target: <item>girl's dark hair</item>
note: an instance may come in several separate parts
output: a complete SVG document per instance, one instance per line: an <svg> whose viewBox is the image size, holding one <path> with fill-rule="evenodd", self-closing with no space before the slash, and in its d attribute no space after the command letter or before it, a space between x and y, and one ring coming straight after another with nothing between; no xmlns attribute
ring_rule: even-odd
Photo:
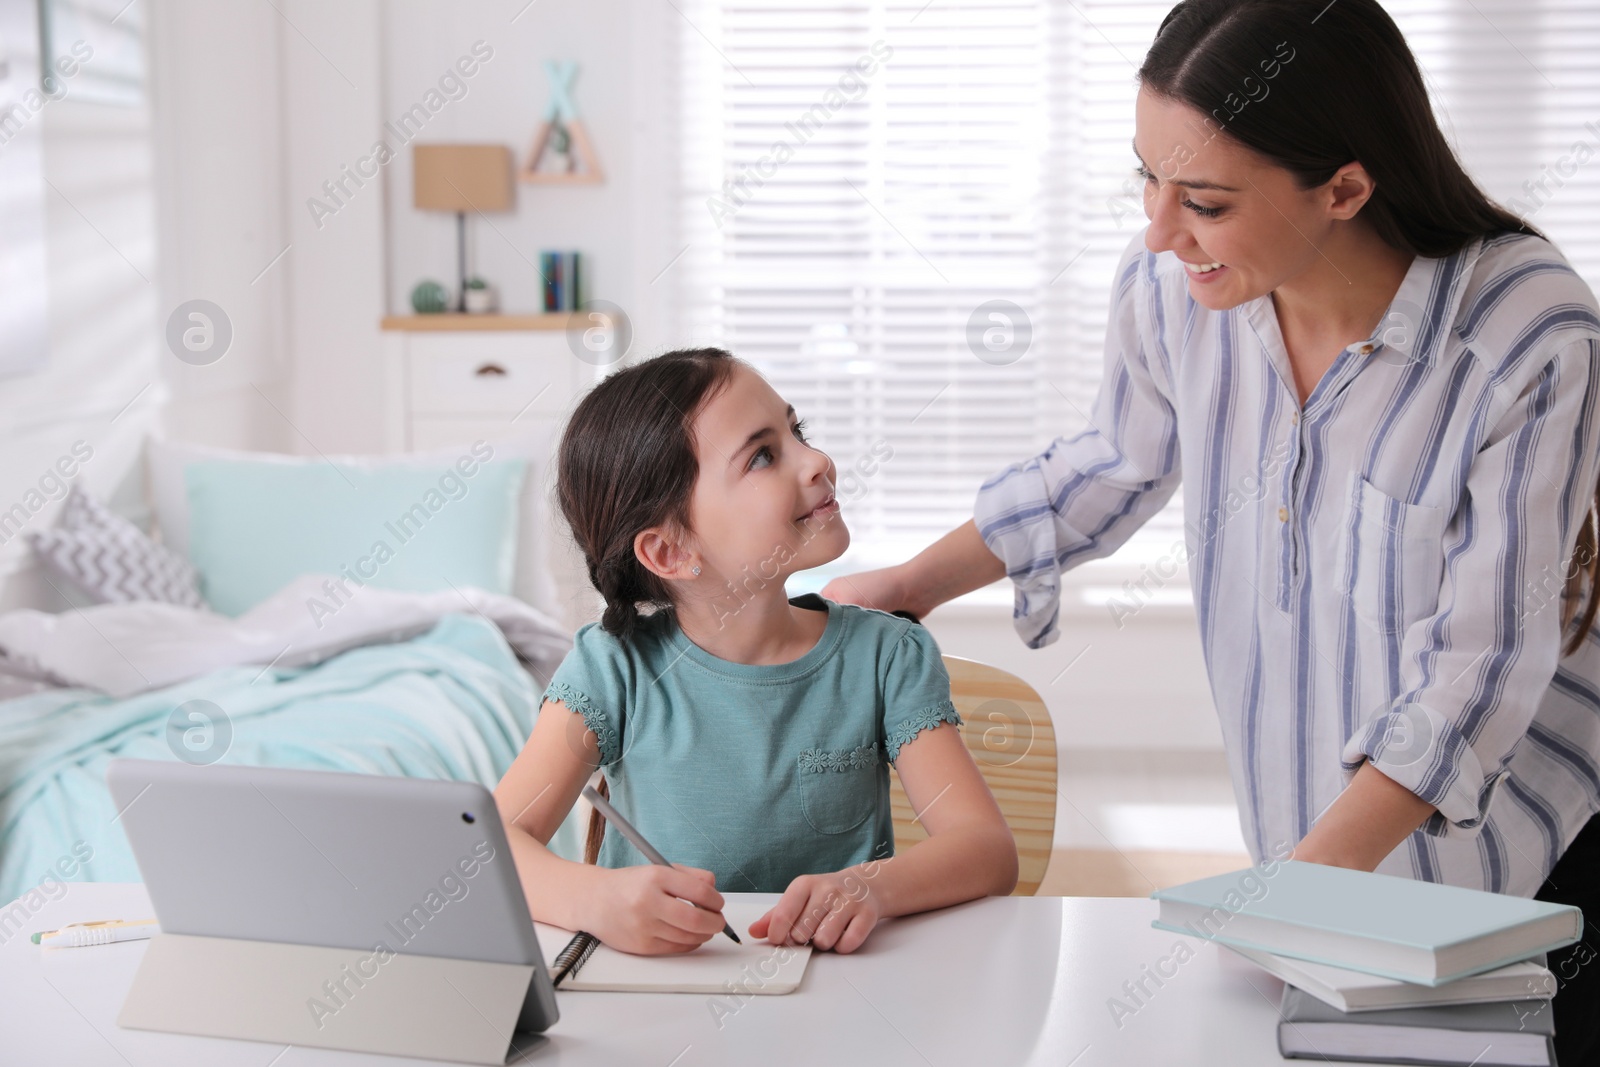
<svg viewBox="0 0 1600 1067"><path fill-rule="evenodd" d="M726 386L739 359L719 348L675 350L617 371L598 384L579 402L563 433L559 447L556 490L560 508L586 561L590 581L607 602L600 626L625 641L638 625L641 604L667 610L673 603L666 583L639 563L633 544L639 532L665 523L689 532L689 502L698 473L692 430L693 422L703 405Z"/></svg>
<svg viewBox="0 0 1600 1067"><path fill-rule="evenodd" d="M1292 174L1303 190L1327 183L1341 166L1359 160L1376 185L1361 214L1389 246L1431 259L1452 255L1476 240L1513 232L1548 239L1524 219L1491 201L1464 170L1438 125L1417 63L1399 28L1376 0L1185 0L1167 13L1137 75L1142 86L1158 96L1190 106L1205 116L1201 145L1222 133ZM1583 642L1594 623L1600 600L1592 594L1600 571L1597 531L1600 488L1597 484L1594 503L1581 528L1564 591L1563 629L1569 627L1586 586L1590 592L1583 616L1562 652L1569 654Z"/></svg>

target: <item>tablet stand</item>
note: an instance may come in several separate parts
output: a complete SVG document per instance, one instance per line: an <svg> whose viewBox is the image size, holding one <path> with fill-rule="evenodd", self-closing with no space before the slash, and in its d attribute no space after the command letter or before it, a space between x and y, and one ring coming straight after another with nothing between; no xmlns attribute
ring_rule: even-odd
<svg viewBox="0 0 1600 1067"><path fill-rule="evenodd" d="M504 1065L534 970L534 966L384 952L386 959L372 951L164 933L152 937L117 1022L131 1028L487 1064Z"/></svg>

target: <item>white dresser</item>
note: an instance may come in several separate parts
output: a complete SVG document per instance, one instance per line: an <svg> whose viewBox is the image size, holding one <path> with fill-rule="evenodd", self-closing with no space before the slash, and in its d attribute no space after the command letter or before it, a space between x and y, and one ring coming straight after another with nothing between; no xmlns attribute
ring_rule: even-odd
<svg viewBox="0 0 1600 1067"><path fill-rule="evenodd" d="M447 313L434 315L389 317L383 320L386 374L386 446L393 451L425 450L467 442L488 435L499 438L535 424L558 429L577 398L596 379L595 368L575 357L567 344L566 315L476 315Z"/></svg>
<svg viewBox="0 0 1600 1067"><path fill-rule="evenodd" d="M579 397L598 379L598 368L576 357L568 344L567 315L481 315L446 313L384 318L384 365L385 449L390 452L435 451L487 440L499 453L531 454L530 474L541 478L545 489L554 484L554 450L565 421ZM567 529L552 507L546 522L548 555L566 625L573 628L598 616L600 600L589 585Z"/></svg>

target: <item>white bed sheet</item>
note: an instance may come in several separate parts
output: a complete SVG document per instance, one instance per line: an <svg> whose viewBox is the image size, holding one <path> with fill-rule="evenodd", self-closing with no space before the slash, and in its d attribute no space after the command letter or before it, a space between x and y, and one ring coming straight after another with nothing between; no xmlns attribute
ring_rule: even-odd
<svg viewBox="0 0 1600 1067"><path fill-rule="evenodd" d="M332 615L311 613L309 601L329 602L325 575L304 575L239 617L151 602L100 605L53 614L29 609L0 614L0 651L30 671L69 685L91 688L119 698L174 684L222 668L252 664L294 667L315 663L353 647L407 639L430 629L448 613L477 613L495 624L542 686L572 646L572 636L555 620L523 601L470 587L424 594L346 585L354 591Z"/></svg>

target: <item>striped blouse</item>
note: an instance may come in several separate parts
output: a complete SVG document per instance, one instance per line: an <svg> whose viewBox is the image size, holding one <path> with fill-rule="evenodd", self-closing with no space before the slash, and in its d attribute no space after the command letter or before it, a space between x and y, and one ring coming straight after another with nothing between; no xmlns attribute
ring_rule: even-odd
<svg viewBox="0 0 1600 1067"><path fill-rule="evenodd" d="M1101 388L1087 428L992 476L976 494L975 524L1015 584L1014 627L1031 648L1057 639L1061 571L1112 552L1169 499L1183 478L1184 535L1171 557L1188 565L1208 672L1248 846L1255 858L1298 842L1366 760L1438 809L1381 863L1381 872L1530 897L1600 801L1600 622L1578 652L1561 659L1561 592L1600 466L1600 308L1592 291L1550 243L1524 234L1481 239L1445 259L1415 258L1375 335L1342 351L1301 407L1270 294L1219 313L1193 301L1178 258L1145 250L1143 231L1130 241L1117 270Z"/></svg>

